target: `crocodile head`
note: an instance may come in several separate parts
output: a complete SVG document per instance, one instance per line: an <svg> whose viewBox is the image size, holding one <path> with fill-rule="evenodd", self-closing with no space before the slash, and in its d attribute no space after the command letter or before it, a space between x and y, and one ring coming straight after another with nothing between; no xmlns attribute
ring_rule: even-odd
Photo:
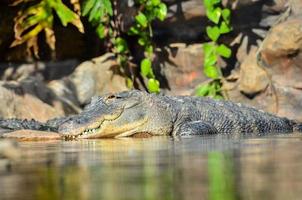
<svg viewBox="0 0 302 200"><path fill-rule="evenodd" d="M172 126L171 118L168 106L161 102L151 94L140 91L134 90L127 92L123 92L116 94L111 94L100 97L94 97L89 105L85 107L82 113L71 118L59 126L59 132L67 138L96 138L117 137L130 136L139 133L146 133L152 135L163 135L171 132Z"/></svg>

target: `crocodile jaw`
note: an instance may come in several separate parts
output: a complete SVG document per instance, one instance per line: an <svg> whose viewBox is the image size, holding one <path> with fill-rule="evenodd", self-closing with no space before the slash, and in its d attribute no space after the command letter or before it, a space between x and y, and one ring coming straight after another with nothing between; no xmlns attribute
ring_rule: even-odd
<svg viewBox="0 0 302 200"><path fill-rule="evenodd" d="M77 138L108 138L125 137L130 136L143 130L144 125L147 123L148 119L149 118L145 117L141 119L134 122L121 124L117 123L118 119L116 120L107 120L103 121L103 123L98 126L94 128L86 129L77 136Z"/></svg>

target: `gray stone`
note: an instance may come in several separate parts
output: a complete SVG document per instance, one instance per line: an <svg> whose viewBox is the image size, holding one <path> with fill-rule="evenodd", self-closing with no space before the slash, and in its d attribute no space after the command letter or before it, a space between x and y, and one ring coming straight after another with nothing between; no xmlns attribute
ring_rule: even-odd
<svg viewBox="0 0 302 200"><path fill-rule="evenodd" d="M81 63L76 69L69 77L70 80L73 84L75 89L75 93L78 100L80 104L84 104L89 102L92 96L99 95L106 93L123 91L128 89L125 80L123 76L117 73L119 68L113 55L108 53L101 56L85 62Z"/></svg>
<svg viewBox="0 0 302 200"><path fill-rule="evenodd" d="M41 121L45 121L50 118L62 116L64 115L64 111L60 109L56 109L54 101L56 100L54 98L52 102L53 107L47 103L42 101L41 99L37 98L37 95L33 93L34 91L25 86L24 89L19 82L11 81L9 82L0 82L0 100L1 104L0 111L0 116L6 118L12 118L31 119L33 118ZM46 98L47 96L41 88L40 88L38 93ZM48 99L49 102L52 99ZM38 87L33 87L36 89Z"/></svg>

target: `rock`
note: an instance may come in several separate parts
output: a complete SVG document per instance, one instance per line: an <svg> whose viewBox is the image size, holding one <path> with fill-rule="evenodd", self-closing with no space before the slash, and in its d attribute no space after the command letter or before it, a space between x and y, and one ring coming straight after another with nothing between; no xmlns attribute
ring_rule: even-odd
<svg viewBox="0 0 302 200"><path fill-rule="evenodd" d="M272 77L273 81L281 85L297 88L302 88L301 76L300 75L302 72L302 63L301 65L302 57L301 51L302 49L302 17L288 20L272 28L271 32L265 39L261 47L259 56L260 62L264 66L272 73Z"/></svg>
<svg viewBox="0 0 302 200"><path fill-rule="evenodd" d="M270 32L267 36L263 42L260 50L263 61L269 65L273 65L273 61L278 62L277 58L281 58L293 56L297 53L297 51L301 49L302 45L302 22L300 18L288 20L287 21L279 24L272 28Z"/></svg>
<svg viewBox="0 0 302 200"><path fill-rule="evenodd" d="M15 139L19 141L33 141L50 140L58 140L62 139L60 133L42 131L30 130L20 130L16 131L2 134L3 139L4 138Z"/></svg>
<svg viewBox="0 0 302 200"><path fill-rule="evenodd" d="M157 64L155 64L155 74L159 79L162 84L161 87L166 88L165 93L169 94L180 95L188 95L193 93L196 86L207 79L203 73L203 55L202 44L184 45L186 44L179 43L175 44L171 44L169 48L165 49L166 52L158 52Z"/></svg>
<svg viewBox="0 0 302 200"><path fill-rule="evenodd" d="M271 75L274 82L280 85L296 88L302 88L302 79L300 75L302 72L302 63L301 65L302 57L301 51L302 49L302 18L298 18L290 19L273 27L271 31L265 39L261 47L259 55L260 64L267 68Z"/></svg>
<svg viewBox="0 0 302 200"><path fill-rule="evenodd" d="M75 87L68 77L58 80L54 80L50 82L47 84L48 88L52 91L60 102L55 102L57 103L53 105L58 108L65 111L65 114L80 113L82 109L80 104L77 98Z"/></svg>
<svg viewBox="0 0 302 200"><path fill-rule="evenodd" d="M98 95L102 95L105 93L120 92L128 89L124 77L118 73L119 67L116 62L112 54L108 53L101 56L85 62L81 63L71 75L69 78L74 85L75 93L80 104L85 104L89 102L92 96Z"/></svg>
<svg viewBox="0 0 302 200"><path fill-rule="evenodd" d="M59 110L55 108L44 102L35 96L29 88L25 86L24 88L17 82L12 81L10 82L0 82L0 100L1 104L0 111L0 116L4 118L12 118L31 119L35 119L39 121L46 121L51 118L57 117L64 116L64 110ZM45 98L46 99L48 95L42 92L43 89L38 90L41 91L40 95L46 95Z"/></svg>
<svg viewBox="0 0 302 200"><path fill-rule="evenodd" d="M246 103L267 111L272 112L280 116L287 117L295 120L302 121L302 117L299 112L302 110L302 56L301 52L302 48L302 17L298 17L294 18L291 18L274 26L264 40L259 50L258 62L259 66L258 69L255 64L257 60L253 54L246 57L241 66L240 77L236 82L229 82L225 85L230 89L232 84L234 86L228 93L231 100ZM267 76L259 69L263 68L267 72ZM251 96L246 96L240 92L241 91L247 94L255 94Z"/></svg>
<svg viewBox="0 0 302 200"><path fill-rule="evenodd" d="M154 27L154 34L155 40L162 42L166 44L173 42L197 41L202 38L205 28L204 28L207 21L205 17L205 13L202 1L198 0L180 1L173 1L168 2L170 12L168 14L167 19L162 22L155 22Z"/></svg>
<svg viewBox="0 0 302 200"><path fill-rule="evenodd" d="M5 69L1 78L1 80L20 80L25 79L29 77L37 75L42 76L42 71L45 70L45 63L41 62L37 62L35 63L21 63L23 64L17 63L11 63L7 64L5 63L1 63L1 69Z"/></svg>
<svg viewBox="0 0 302 200"><path fill-rule="evenodd" d="M269 79L264 69L263 69L257 65L256 56L256 48L252 49L254 50L251 50L249 55L245 58L243 62L240 66L239 88L240 91L244 93L249 95L253 95L262 91L265 90L269 83Z"/></svg>
<svg viewBox="0 0 302 200"><path fill-rule="evenodd" d="M40 61L24 63L11 62L9 63L0 63L1 75L1 80L17 80L15 81L26 79L29 77L34 77L38 76L43 77L43 80L48 80L46 81L60 79L71 74L79 63L77 60L73 59L68 59L70 60L56 61L52 61L44 62Z"/></svg>
<svg viewBox="0 0 302 200"><path fill-rule="evenodd" d="M248 105L252 106L265 111L272 113L277 114L279 108L275 100L277 100L276 99L272 91L271 87L269 87L265 90L253 96L248 96L239 91L239 86L238 81L234 82L228 82L224 83L223 88L227 91L228 99L234 102L242 103ZM283 116L284 117L287 115Z"/></svg>

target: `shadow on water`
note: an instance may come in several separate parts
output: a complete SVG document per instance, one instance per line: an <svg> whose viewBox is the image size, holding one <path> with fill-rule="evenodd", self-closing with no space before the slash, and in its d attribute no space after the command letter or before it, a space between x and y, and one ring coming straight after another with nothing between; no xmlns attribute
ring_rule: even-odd
<svg viewBox="0 0 302 200"><path fill-rule="evenodd" d="M274 137L243 139L233 139L221 137L198 137L174 140L167 137L158 137L143 139L99 140L94 140L43 142L27 142L21 143L22 159L13 164L10 171L0 170L0 199L110 199L150 199L208 199L215 200L222 199L226 200L239 199L299 199L302 195L302 173L299 172L302 167L302 136L282 136Z"/></svg>

